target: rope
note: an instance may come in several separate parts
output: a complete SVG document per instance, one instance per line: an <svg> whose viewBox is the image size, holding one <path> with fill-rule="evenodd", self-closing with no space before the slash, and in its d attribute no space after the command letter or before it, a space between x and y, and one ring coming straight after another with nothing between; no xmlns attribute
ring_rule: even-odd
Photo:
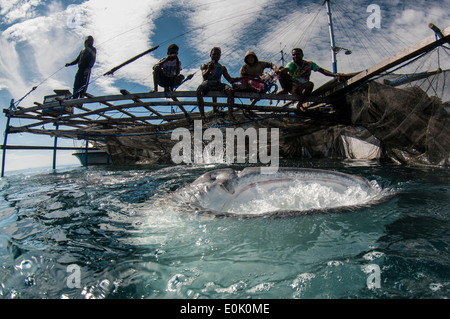
<svg viewBox="0 0 450 319"><path fill-rule="evenodd" d="M185 35L214 24L241 17L261 12L267 8L255 10L251 8L244 12L240 11L238 15L234 13L224 17L224 18L206 23L198 27L184 32L176 36L166 40L160 43L160 45L167 43L181 37ZM16 107L30 94L64 68L63 66L46 78L40 83L32 88L28 93L14 103ZM113 37L99 44L98 47L102 47L106 43L111 41L132 31L150 23L149 21L145 23L140 25L132 28ZM79 92L87 86L92 83L96 81L103 76L101 75L86 83L86 85L76 92L74 92L72 96ZM151 21L152 23L165 17L166 16L161 16ZM214 1L206 4L206 5L220 2L222 1ZM268 6L276 8L276 4L272 4Z"/></svg>
<svg viewBox="0 0 450 319"><path fill-rule="evenodd" d="M415 58L400 66L390 71L371 78L365 81L361 84L349 92L346 93L341 99L348 95L352 94L360 88L369 83L387 75L389 75L398 70L414 62L423 57L431 52L437 48L433 48L423 53Z"/></svg>
<svg viewBox="0 0 450 319"><path fill-rule="evenodd" d="M29 92L24 95L24 96L14 103L14 107L18 107L21 102L30 94L34 91L40 86L53 76L64 68L65 67L62 67L56 71L51 75L49 76L37 85L33 87L32 88Z"/></svg>

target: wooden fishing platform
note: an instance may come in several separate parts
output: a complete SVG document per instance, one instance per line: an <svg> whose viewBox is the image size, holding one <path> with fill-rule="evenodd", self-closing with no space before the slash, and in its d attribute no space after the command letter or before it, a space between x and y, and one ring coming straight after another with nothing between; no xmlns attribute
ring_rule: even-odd
<svg viewBox="0 0 450 319"><path fill-rule="evenodd" d="M125 133L126 129L153 126L161 123L185 119L191 120L200 119L197 107L196 92L192 91L183 91L147 93L132 93L122 90L121 94L97 97L87 94L87 98L67 100L63 98L56 98L55 101L43 104L37 103L32 107L13 110L4 110L5 114L10 118L30 120L32 122L19 126L9 127L9 133L17 133L21 132L79 139L99 140L105 135ZM264 94L245 92L235 92L235 103L236 111L243 110L268 113L286 113L295 112L295 108L289 105L297 100L294 96L286 94ZM226 95L219 92L212 92L205 97L205 107L211 107L215 109L227 108ZM324 100L320 97L313 97L308 100L315 106L325 106ZM279 106L272 106L273 101L279 102L289 101ZM55 90L57 94L66 93L65 91ZM268 105L257 105L266 101ZM248 103L243 102L248 99Z"/></svg>
<svg viewBox="0 0 450 319"><path fill-rule="evenodd" d="M20 146L7 146L7 135L13 133L26 133L46 135L55 137L55 151L57 137L95 141L103 141L109 136L125 135L131 130L155 126L156 132L158 124L185 119L190 121L200 119L195 91L184 91L131 93L121 89L120 94L101 96L86 94L84 98L78 99L68 99L72 93L67 90L55 90L55 94L46 96L43 102L34 102L35 106L27 107L11 107L3 110L7 118L4 143L2 147L3 151L2 176L3 176L5 149L20 149ZM341 99L345 95L361 86L373 77L406 61L410 60L443 44L450 43L450 26L442 31L430 23L430 28L434 30L436 34L429 37L366 70L346 75L339 83L335 78L316 90L308 100L308 110L332 109L334 101ZM288 114L296 111L295 105L298 97L288 94L269 94L246 92L235 92L235 112L250 112L254 117L263 114ZM216 111L227 107L225 94L218 92L210 92L205 98L205 107L211 107ZM19 126L10 126L10 119L22 119ZM24 146L22 149L35 149L38 147L30 148Z"/></svg>

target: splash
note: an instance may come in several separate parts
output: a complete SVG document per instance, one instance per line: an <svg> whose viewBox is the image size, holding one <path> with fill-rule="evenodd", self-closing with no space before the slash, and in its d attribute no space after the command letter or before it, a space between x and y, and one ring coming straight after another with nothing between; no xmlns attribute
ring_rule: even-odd
<svg viewBox="0 0 450 319"><path fill-rule="evenodd" d="M246 168L240 172L229 169L216 170L204 174L191 184L173 194L172 200L184 207L192 207L201 212L203 211L230 216L255 216L275 214L294 214L346 209L370 205L379 200L384 196L383 192L376 182L371 182L363 177L332 171L313 169L281 168L275 174L261 174L260 168Z"/></svg>

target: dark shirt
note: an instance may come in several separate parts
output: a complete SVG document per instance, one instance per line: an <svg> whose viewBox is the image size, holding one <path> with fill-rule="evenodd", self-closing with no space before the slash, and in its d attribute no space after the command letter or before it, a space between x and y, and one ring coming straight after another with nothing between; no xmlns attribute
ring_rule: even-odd
<svg viewBox="0 0 450 319"><path fill-rule="evenodd" d="M208 69L208 66L211 65L212 67L208 74L205 75L204 80L205 81L212 85L219 84L221 83L221 78L226 68L222 65L219 63L215 63L211 61L211 62L202 65L201 69L204 70Z"/></svg>
<svg viewBox="0 0 450 319"><path fill-rule="evenodd" d="M96 48L94 47L85 47L85 48L81 50L80 54L78 56L73 62L69 63L69 65L73 65L78 64L78 68L83 70L92 68L95 62L96 58Z"/></svg>

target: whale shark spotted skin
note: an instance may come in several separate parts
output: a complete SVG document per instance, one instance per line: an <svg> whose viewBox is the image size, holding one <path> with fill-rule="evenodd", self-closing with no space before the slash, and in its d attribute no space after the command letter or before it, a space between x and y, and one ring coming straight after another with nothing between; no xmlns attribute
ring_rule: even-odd
<svg viewBox="0 0 450 319"><path fill-rule="evenodd" d="M260 167L249 167L237 172L231 168L214 170L204 174L189 185L178 190L169 199L181 207L203 213L211 213L222 216L233 216L250 217L276 215L288 215L305 214L314 212L337 211L370 205L379 200L380 190L365 178L340 172L317 169L295 168L279 168L277 172L269 174L263 174Z"/></svg>

